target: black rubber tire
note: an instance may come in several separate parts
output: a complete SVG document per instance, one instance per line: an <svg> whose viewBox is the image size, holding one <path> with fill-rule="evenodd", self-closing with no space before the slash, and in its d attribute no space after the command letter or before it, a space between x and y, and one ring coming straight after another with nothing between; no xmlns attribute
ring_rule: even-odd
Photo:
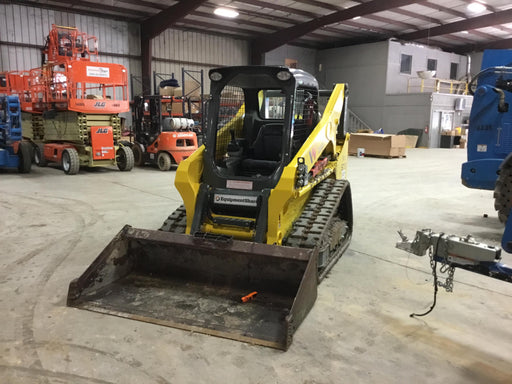
<svg viewBox="0 0 512 384"><path fill-rule="evenodd" d="M18 150L18 154L19 160L18 169L19 173L29 173L31 169L32 159L32 149L31 144L27 142L21 141L19 144Z"/></svg>
<svg viewBox="0 0 512 384"><path fill-rule="evenodd" d="M117 165L120 171L130 171L133 169L134 165L134 154L131 148L126 146L122 147L120 147L117 152Z"/></svg>
<svg viewBox="0 0 512 384"><path fill-rule="evenodd" d="M78 173L80 168L80 161L78 153L75 148L65 148L62 153L62 166L65 173L69 175L74 175Z"/></svg>
<svg viewBox="0 0 512 384"><path fill-rule="evenodd" d="M37 166L42 167L46 167L48 163L44 156L44 144L39 143L35 148L34 153L34 161Z"/></svg>
<svg viewBox="0 0 512 384"><path fill-rule="evenodd" d="M157 162L158 166L161 171L169 171L171 167L172 162L170 154L166 152L160 152L158 155Z"/></svg>
<svg viewBox="0 0 512 384"><path fill-rule="evenodd" d="M498 214L498 218L502 223L506 223L512 206L512 164L504 164L501 169L499 176L495 185L494 194L494 206Z"/></svg>
<svg viewBox="0 0 512 384"><path fill-rule="evenodd" d="M142 145L138 143L136 143L132 146L132 150L134 158L134 164L137 166L144 166L146 161L145 160L145 155L144 150Z"/></svg>

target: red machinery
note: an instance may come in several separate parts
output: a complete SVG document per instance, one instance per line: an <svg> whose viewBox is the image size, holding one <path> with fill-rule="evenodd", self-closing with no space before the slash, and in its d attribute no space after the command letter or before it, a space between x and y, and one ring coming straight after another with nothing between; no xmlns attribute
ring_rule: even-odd
<svg viewBox="0 0 512 384"><path fill-rule="evenodd" d="M197 135L192 129L194 123L193 120L184 118L182 113L173 114L172 109L173 103L179 104L181 112L181 101L175 98L155 95L156 96L135 97L133 108L133 130L135 141L132 146L136 166L141 166L147 163L157 164L160 170L165 171L170 170L172 164L178 164L183 160L189 157L198 148Z"/></svg>
<svg viewBox="0 0 512 384"><path fill-rule="evenodd" d="M0 74L0 93L19 95L23 114L23 122L24 136L28 137L36 143L35 154L36 165L44 166L49 162L61 163L66 174L77 174L81 165L86 167L117 165L120 170L127 171L132 170L134 162L131 148L120 143L121 135L121 119L118 114L129 111L127 70L124 66L117 64L97 62L98 56L97 39L74 28L53 25L43 49L43 63L41 67L26 71L15 71Z"/></svg>

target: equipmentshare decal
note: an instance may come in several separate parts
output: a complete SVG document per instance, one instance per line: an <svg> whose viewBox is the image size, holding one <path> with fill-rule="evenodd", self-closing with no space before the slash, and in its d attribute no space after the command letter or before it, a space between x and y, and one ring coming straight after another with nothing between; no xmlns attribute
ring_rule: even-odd
<svg viewBox="0 0 512 384"><path fill-rule="evenodd" d="M109 68L107 67L86 66L86 73L88 77L94 77L109 78L110 76Z"/></svg>
<svg viewBox="0 0 512 384"><path fill-rule="evenodd" d="M218 194L214 194L214 203L219 204L233 205L237 205L255 207L257 206L257 196L246 196L236 195Z"/></svg>

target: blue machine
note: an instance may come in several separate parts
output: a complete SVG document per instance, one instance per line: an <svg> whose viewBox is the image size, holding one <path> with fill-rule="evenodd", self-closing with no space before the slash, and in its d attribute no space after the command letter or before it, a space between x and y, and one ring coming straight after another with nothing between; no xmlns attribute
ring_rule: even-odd
<svg viewBox="0 0 512 384"><path fill-rule="evenodd" d="M469 123L467 152L468 160L462 167L462 183L470 188L494 190L501 164L512 151L512 110L509 111L509 105L512 105L512 50L485 50L482 65L482 71L474 77L470 84L470 89L474 96ZM477 84L476 91L473 87Z"/></svg>
<svg viewBox="0 0 512 384"><path fill-rule="evenodd" d="M508 222L502 240L502 247L508 252L512 252L512 220L508 220L510 209L512 205L512 192L509 186L512 181L512 61L512 50L485 50L483 57L481 71L474 77L469 86L470 92L474 95L469 124L467 152L468 161L462 165L462 182L466 187L479 189L494 190L495 206L501 222Z"/></svg>
<svg viewBox="0 0 512 384"><path fill-rule="evenodd" d="M19 100L18 96L2 96L0 99L0 168L18 168L20 173L26 173L30 172L31 166L31 144L22 141L21 112Z"/></svg>

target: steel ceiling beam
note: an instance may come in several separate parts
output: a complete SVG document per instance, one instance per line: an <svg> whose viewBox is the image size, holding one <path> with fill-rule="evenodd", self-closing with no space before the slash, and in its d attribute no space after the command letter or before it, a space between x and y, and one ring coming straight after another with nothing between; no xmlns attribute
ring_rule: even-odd
<svg viewBox="0 0 512 384"><path fill-rule="evenodd" d="M496 41L481 43L474 44L470 44L459 47L454 50L456 53L463 54L482 51L486 49L512 49L512 38L507 39L497 40Z"/></svg>
<svg viewBox="0 0 512 384"><path fill-rule="evenodd" d="M406 40L414 40L431 37L450 34L467 30L467 31L482 28L489 27L510 22L512 15L512 9L499 12L476 17L469 19L451 23L440 26L419 31L395 36L399 39Z"/></svg>
<svg viewBox="0 0 512 384"><path fill-rule="evenodd" d="M149 1L141 0L117 0L117 3L122 3L136 5L140 7L145 7L152 8L160 10L164 10L168 8L169 8L169 6L162 3L153 2Z"/></svg>
<svg viewBox="0 0 512 384"><path fill-rule="evenodd" d="M137 10L114 6L87 1L75 0L52 0L52 2L62 3L67 5L67 12L73 9L80 11L89 11L93 10L96 12L105 12L103 11L115 12L121 14L134 16L138 16L138 18L151 16L153 14ZM74 7L82 7L86 9L72 8ZM73 6L70 8L69 6Z"/></svg>
<svg viewBox="0 0 512 384"><path fill-rule="evenodd" d="M427 22L440 25L445 23L441 20L419 14L418 13L398 8L388 10L391 12L418 19ZM466 19L469 17L466 14L444 6L427 1L423 1L418 3L420 5L446 13L458 17ZM421 29L416 26L402 22L398 22L388 18L376 15L367 15L366 18L403 27L408 27L417 30ZM330 10L338 11L343 9L345 9L337 5L324 3L316 0L296 0L297 2L311 5ZM469 33L489 39L493 37L491 34L477 31L469 31ZM510 28L495 26L495 28L506 31L510 31ZM497 12L497 9L487 5L487 8L492 12ZM468 3L474 0L463 0ZM363 2L354 0L358 4Z"/></svg>
<svg viewBox="0 0 512 384"><path fill-rule="evenodd" d="M148 18L141 23L141 52L142 82L143 94L147 95L151 94L151 70L152 52L151 39L157 36L168 28L172 27L177 22L185 18L189 13L197 8L207 0L189 0L182 1Z"/></svg>
<svg viewBox="0 0 512 384"><path fill-rule="evenodd" d="M468 15L462 12L459 12L447 7L436 4L427 2L420 4L440 11L449 14L466 19L468 19ZM489 5L485 4L488 10L494 13L500 12L500 10ZM502 26L493 26L496 28L508 32L512 31L512 29ZM463 1L469 4L474 0L461 0ZM487 38L491 37L493 36L487 33Z"/></svg>
<svg viewBox="0 0 512 384"><path fill-rule="evenodd" d="M100 10L90 9L88 10L76 9L76 11L83 15L91 16L95 17L104 18L129 22L136 22L137 18L133 16L124 15L111 13L105 13L105 10ZM69 6L50 5L46 3L40 3L36 1L15 0L11 0L11 3L43 9L55 10L65 12L70 12L70 7ZM66 3L70 3L66 1Z"/></svg>
<svg viewBox="0 0 512 384"><path fill-rule="evenodd" d="M469 17L465 14L465 13L457 11L439 4L432 3L428 1L424 1L417 4L436 10L452 15L458 17L464 18L465 19Z"/></svg>
<svg viewBox="0 0 512 384"><path fill-rule="evenodd" d="M282 30L262 37L253 43L253 61L257 61L261 62L261 56L262 54L296 39L306 34L324 26L352 19L357 16L363 16L416 3L419 1L403 0L389 0L385 1L379 0L372 0L372 1L360 4L350 8L335 12L324 16L318 17L305 23ZM258 61L258 55L260 58Z"/></svg>
<svg viewBox="0 0 512 384"><path fill-rule="evenodd" d="M182 1L172 6L145 20L141 25L141 32L144 38L150 39L155 37L164 31L168 28L172 27L173 24L180 20L207 1L208 0L189 0L185 1Z"/></svg>
<svg viewBox="0 0 512 384"><path fill-rule="evenodd" d="M263 14L243 9L238 9L238 12L242 15L267 21L272 23L277 21L291 26L301 24L293 19L283 17L270 14ZM324 27L319 29L322 31L353 36L360 36L357 32L340 29L329 27ZM236 23L241 24L253 25L254 21L240 20ZM196 15L201 16L204 12L195 11L190 13L190 15ZM281 9L285 9L292 14L295 9L287 7L281 7ZM317 18L316 14L308 12L307 14L309 18ZM283 28L277 27L274 23L270 28L274 30L279 30ZM270 7L274 4L263 2L259 2L265 4L266 7ZM214 8L208 4L205 6L209 8L213 11ZM308 36L315 36L316 34L312 33L308 33ZM356 27L362 28L361 24ZM302 10L303 15L307 13ZM319 37L322 35L316 35Z"/></svg>
<svg viewBox="0 0 512 384"><path fill-rule="evenodd" d="M270 2L263 1L259 0L251 0L250 2L244 1L236 1L237 3L241 3L245 5L249 4L254 6L258 6L262 8L266 8L276 10L287 13L290 13L303 16L303 17L310 18L313 14L313 17L318 17L322 16L314 13L295 8L280 5Z"/></svg>

